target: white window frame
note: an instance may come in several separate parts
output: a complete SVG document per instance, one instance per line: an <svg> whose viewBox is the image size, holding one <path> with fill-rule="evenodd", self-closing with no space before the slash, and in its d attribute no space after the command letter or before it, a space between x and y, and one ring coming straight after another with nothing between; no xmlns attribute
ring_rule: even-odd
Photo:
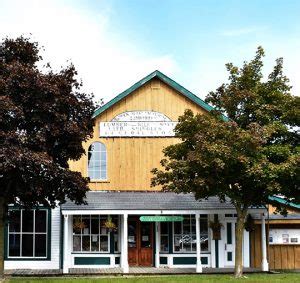
<svg viewBox="0 0 300 283"><path fill-rule="evenodd" d="M47 259L48 257L48 231L48 218L49 220L48 213L49 213L48 209L38 209L39 211L44 210L42 211L46 211L46 232L35 232L35 214L37 209L32 209L33 213L33 232L23 232L23 213L24 209L20 209L20 232L10 232L10 226L8 223L7 236L7 258L10 259ZM40 257L35 256L35 236L38 235L45 235L46 237L46 256ZM22 236L24 235L33 235L33 256L21 256L22 252ZM9 249L9 241L10 235L20 235L20 256L10 256ZM12 211L16 209L14 209L9 210Z"/></svg>
<svg viewBox="0 0 300 283"><path fill-rule="evenodd" d="M110 249L111 233L109 232L106 233L108 234L101 234L101 217L106 216L108 219L109 215L76 215L76 217L80 217L82 222L82 218L89 218L90 224L90 233L88 234L83 234L81 229L81 233L79 234L75 234L73 231L73 225L72 228L72 253L77 254L77 253L84 254L86 253L91 254L108 254L110 253ZM99 220L99 233L97 234L92 234L91 231L91 222L92 216L97 216ZM91 240L93 235L95 235L99 236L99 250L97 251L91 251ZM89 251L83 251L82 248L82 240L83 236L89 236L90 238L90 240ZM101 251L101 236L107 236L108 242L108 250L106 251ZM76 251L74 251L74 247L73 243L74 239L74 236L80 236L80 250ZM72 225L73 223L73 218L72 220Z"/></svg>
<svg viewBox="0 0 300 283"><path fill-rule="evenodd" d="M87 175L90 179L90 180L95 182L100 181L100 182L107 181L108 179L108 168L107 164L108 159L107 154L107 149L106 145L102 142L98 141L95 141L88 146L87 163ZM102 161L105 161L105 178L94 179L90 177L89 160L88 158L89 154L91 151L89 150L92 145L97 143L102 144L105 150L105 160ZM98 153L101 157L101 152L104 152L102 151L95 151L95 155L96 154ZM101 169L101 164L102 160L100 158L99 160L100 164L99 169L100 167ZM96 172L96 170L94 169L90 171ZM102 171L100 169L98 170ZM101 177L101 172L100 175Z"/></svg>
<svg viewBox="0 0 300 283"><path fill-rule="evenodd" d="M180 234L175 234L174 223L175 223L173 220L172 225L172 235L173 253L176 254L195 254L196 252L196 248L195 251L176 251L175 248L175 235L179 235ZM208 250L206 251L201 251L201 253L210 253L211 246L210 243L210 238L209 227L208 229ZM190 214L190 235L196 237L196 230L194 235L191 230L192 224L192 217L196 217L195 216L194 214ZM181 234L182 236L183 228L183 221L181 221ZM208 225L209 218L207 214L206 214L207 224ZM195 225L199 225L201 224L196 222ZM203 215L202 213L200 216L200 220L201 219L201 215ZM184 216L188 216L186 215L181 215ZM192 244L191 242L191 246L192 248ZM200 237L201 239L201 234Z"/></svg>

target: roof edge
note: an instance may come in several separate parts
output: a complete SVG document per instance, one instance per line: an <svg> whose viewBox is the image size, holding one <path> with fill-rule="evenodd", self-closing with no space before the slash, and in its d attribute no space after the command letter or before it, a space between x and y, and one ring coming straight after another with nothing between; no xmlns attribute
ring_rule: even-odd
<svg viewBox="0 0 300 283"><path fill-rule="evenodd" d="M101 114L109 108L130 94L134 91L142 86L148 82L152 79L156 77L163 81L164 82L168 85L173 88L192 101L204 109L209 112L213 110L215 108L208 104L203 100L173 80L156 69L155 71L151 73L130 87L118 95L102 106L95 110L94 114L93 114L92 118L94 118ZM223 115L224 120L228 120L228 118Z"/></svg>

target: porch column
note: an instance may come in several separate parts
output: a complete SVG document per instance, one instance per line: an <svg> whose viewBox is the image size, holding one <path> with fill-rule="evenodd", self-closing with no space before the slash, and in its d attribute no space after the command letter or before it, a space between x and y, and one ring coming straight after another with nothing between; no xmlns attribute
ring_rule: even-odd
<svg viewBox="0 0 300 283"><path fill-rule="evenodd" d="M64 248L63 255L63 273L69 273L69 240L68 242L69 236L69 222L68 224L69 217L68 215L64 215L64 233L63 244Z"/></svg>
<svg viewBox="0 0 300 283"><path fill-rule="evenodd" d="M122 218L123 218L122 221L122 243L121 266L123 270L123 273L127 273L129 272L128 259L128 214L124 214Z"/></svg>
<svg viewBox="0 0 300 283"><path fill-rule="evenodd" d="M265 220L265 216L263 212L261 220L261 238L262 248L261 246L262 252L262 271L269 271L269 265L267 259L267 253L266 236Z"/></svg>
<svg viewBox="0 0 300 283"><path fill-rule="evenodd" d="M159 222L155 222L155 244L156 242L155 249L155 267L158 268L159 268L160 256L159 252L160 250L160 226Z"/></svg>
<svg viewBox="0 0 300 283"><path fill-rule="evenodd" d="M202 273L201 255L201 245L200 228L200 215L198 212L195 216L196 220L196 253L197 257L196 264L196 272L198 273Z"/></svg>

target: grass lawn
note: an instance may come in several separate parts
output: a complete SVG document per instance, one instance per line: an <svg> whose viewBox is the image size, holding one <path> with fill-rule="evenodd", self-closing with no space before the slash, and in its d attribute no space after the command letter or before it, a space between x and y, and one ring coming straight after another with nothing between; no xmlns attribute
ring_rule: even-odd
<svg viewBox="0 0 300 283"><path fill-rule="evenodd" d="M245 282L249 283L264 282L270 282L274 283L279 282L300 282L300 273L285 273L281 274L247 274L246 278L240 279L235 279L230 275L183 275L163 276L165 275L157 276L139 276L131 277L133 276L121 277L60 277L56 278L52 277L44 278L28 278L24 277L20 278L11 278L6 280L5 282L14 283L36 283L40 282L45 283L69 283L73 282L78 283L85 283L87 282L96 283L152 283L156 282L160 283L185 282L189 283L200 282L204 283L219 282Z"/></svg>

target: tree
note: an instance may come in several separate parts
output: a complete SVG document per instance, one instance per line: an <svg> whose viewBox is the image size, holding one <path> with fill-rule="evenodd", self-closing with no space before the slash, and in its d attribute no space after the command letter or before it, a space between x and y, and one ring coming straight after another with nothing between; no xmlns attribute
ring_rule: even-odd
<svg viewBox="0 0 300 283"><path fill-rule="evenodd" d="M249 207L254 206L263 206L269 203L269 196L280 194L289 200L300 202L299 179L300 174L299 135L297 128L299 124L299 97L291 96L288 80L282 73L282 59L278 59L274 68L267 80L263 81L262 71L264 51L259 47L253 60L244 63L240 69L232 64L226 64L229 75L229 82L223 84L214 92L209 93L206 100L214 106L216 110L206 115L194 115L190 110L186 110L183 116L179 117L179 121L175 129L176 136L180 139L179 143L169 146L164 149L165 158L161 161L162 171L156 168L151 171L156 175L152 179L152 185L162 185L163 189L176 192L193 192L198 200L212 196L218 196L221 201L229 200L237 211L235 263L235 277L241 277L243 270L242 254L243 232Z"/></svg>
<svg viewBox="0 0 300 283"><path fill-rule="evenodd" d="M88 187L88 179L82 177L80 173L69 171L68 160L78 160L84 152L82 143L92 136L94 123L92 117L95 107L92 101L92 97L80 91L81 84L76 79L77 72L72 64L62 69L58 72L54 72L48 63L42 70L37 66L42 60L38 43L32 42L28 38L20 37L16 39L4 39L0 44L0 140L1 144L0 153L0 240L0 274L2 278L4 265L3 256L4 223L5 213L8 204L16 204L28 208L38 205L44 205L50 207L54 207L64 202L66 198L79 204L83 203Z"/></svg>

